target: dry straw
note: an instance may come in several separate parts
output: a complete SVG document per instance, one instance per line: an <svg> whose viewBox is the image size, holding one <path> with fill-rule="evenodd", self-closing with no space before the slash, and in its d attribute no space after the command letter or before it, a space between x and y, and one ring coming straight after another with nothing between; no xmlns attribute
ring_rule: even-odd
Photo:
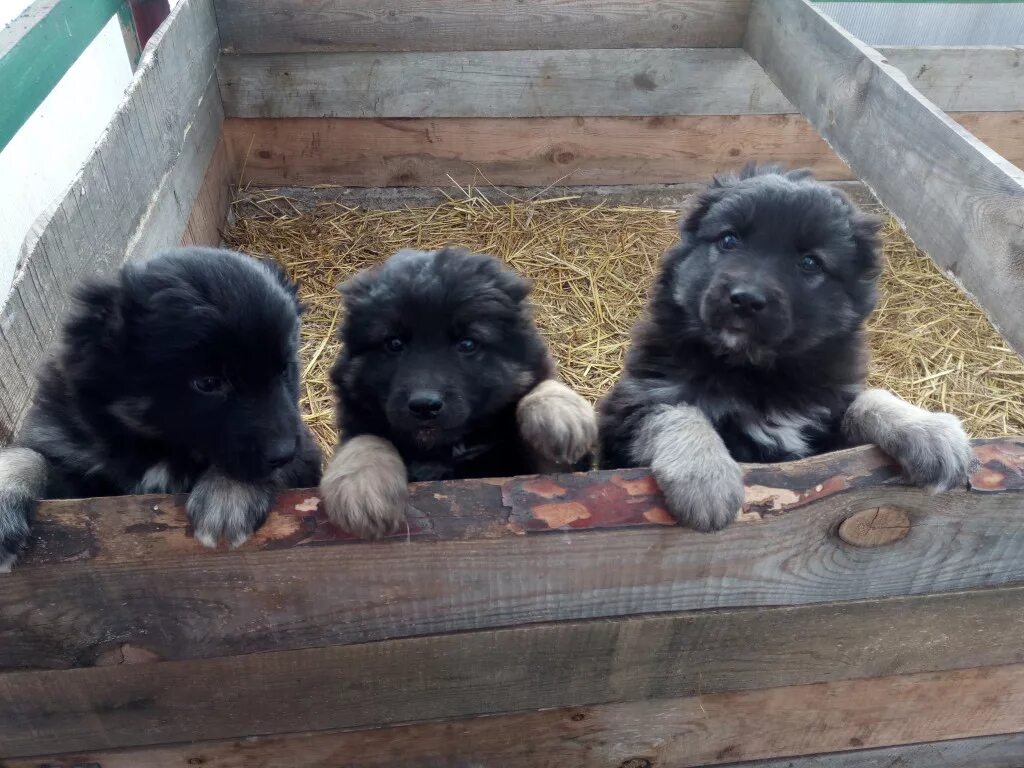
<svg viewBox="0 0 1024 768"><path fill-rule="evenodd" d="M329 369L339 349L335 336L340 314L337 285L355 271L380 262L401 247L432 248L453 244L496 255L533 280L538 322L559 363L562 377L586 397L595 401L619 375L631 327L642 307L660 255L674 240L678 211L605 205L582 207L569 198L491 201L469 190L466 194L432 207L396 210L365 210L328 202L305 212L285 198L251 193L226 238L235 248L276 258L297 281L307 309L303 331L302 358L303 404L309 423L328 450L336 440ZM882 278L880 307L869 324L873 356L872 385L887 387L915 403L956 413L973 435L1024 434L1024 362L1013 353L973 303L940 274L891 219L885 229L886 268Z"/></svg>

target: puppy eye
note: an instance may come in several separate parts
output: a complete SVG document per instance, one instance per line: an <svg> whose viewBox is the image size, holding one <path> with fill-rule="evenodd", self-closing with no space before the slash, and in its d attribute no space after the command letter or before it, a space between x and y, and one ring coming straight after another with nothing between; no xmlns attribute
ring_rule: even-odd
<svg viewBox="0 0 1024 768"><path fill-rule="evenodd" d="M395 353L400 352L404 349L405 343L398 337L389 338L385 343L385 347L387 351Z"/></svg>
<svg viewBox="0 0 1024 768"><path fill-rule="evenodd" d="M463 338L458 342L457 347L458 351L465 354L471 354L477 350L479 346L478 342L470 338Z"/></svg>
<svg viewBox="0 0 1024 768"><path fill-rule="evenodd" d="M813 254L804 254L799 260L798 265L801 271L808 274L813 274L821 271L822 267L822 264L819 258Z"/></svg>
<svg viewBox="0 0 1024 768"><path fill-rule="evenodd" d="M741 244L739 239L733 232L727 232L719 237L716 244L719 250L728 251L736 249Z"/></svg>
<svg viewBox="0 0 1024 768"><path fill-rule="evenodd" d="M222 377L214 376L201 376L192 380L191 385L194 390L201 394L210 395L223 393L227 388L227 383Z"/></svg>

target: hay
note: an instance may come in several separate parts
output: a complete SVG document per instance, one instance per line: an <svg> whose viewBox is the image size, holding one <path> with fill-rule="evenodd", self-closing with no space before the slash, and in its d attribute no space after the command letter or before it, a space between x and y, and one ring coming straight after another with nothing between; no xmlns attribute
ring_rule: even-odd
<svg viewBox="0 0 1024 768"><path fill-rule="evenodd" d="M227 234L227 243L239 249L276 258L298 282L307 310L303 328L302 365L303 406L308 422L328 450L335 444L334 403L327 373L339 349L335 334L340 315L336 285L357 270L380 262L401 247L436 248L450 243L498 256L533 280L538 323L558 362L563 379L594 402L619 375L630 329L643 304L661 254L674 240L678 212L611 205L581 207L570 198L490 201L471 191L433 207L398 210L362 210L330 202L304 212L282 197L249 195L244 208L254 214L239 216ZM1024 363L1014 355L975 306L947 281L890 220L886 230L887 265L882 281L882 302L869 327L875 360L870 383L889 388L920 405L948 410L963 418L970 433L977 435L1024 433Z"/></svg>

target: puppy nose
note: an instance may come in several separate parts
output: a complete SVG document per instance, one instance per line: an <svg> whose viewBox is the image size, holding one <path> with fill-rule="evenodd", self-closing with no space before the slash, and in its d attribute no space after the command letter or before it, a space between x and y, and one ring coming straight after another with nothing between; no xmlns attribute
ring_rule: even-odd
<svg viewBox="0 0 1024 768"><path fill-rule="evenodd" d="M731 289L730 298L734 312L739 315L749 317L759 312L764 309L767 303L767 299L763 292L756 288L750 287L740 287Z"/></svg>
<svg viewBox="0 0 1024 768"><path fill-rule="evenodd" d="M408 408L416 418L426 420L434 418L442 411L444 403L439 392L431 391L421 391L413 392L408 401Z"/></svg>
<svg viewBox="0 0 1024 768"><path fill-rule="evenodd" d="M271 468L276 469L285 466L293 460L296 454L298 438L289 438L275 441L269 446L266 456L267 463Z"/></svg>

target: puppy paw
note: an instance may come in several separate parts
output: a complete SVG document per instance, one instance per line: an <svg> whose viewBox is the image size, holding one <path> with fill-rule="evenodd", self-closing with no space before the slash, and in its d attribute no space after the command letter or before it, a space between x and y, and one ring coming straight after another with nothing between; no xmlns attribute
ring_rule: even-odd
<svg viewBox="0 0 1024 768"><path fill-rule="evenodd" d="M705 532L719 530L727 526L736 519L744 500L743 474L741 468L729 455L690 453L654 462L652 472L665 498L669 510L681 524Z"/></svg>
<svg viewBox="0 0 1024 768"><path fill-rule="evenodd" d="M407 470L397 450L389 441L373 436L358 436L344 443L335 454L321 480L320 493L326 514L335 525L362 538L376 539L399 530L404 525L408 496Z"/></svg>
<svg viewBox="0 0 1024 768"><path fill-rule="evenodd" d="M899 463L905 475L916 485L922 486L934 492L940 492L967 485L973 460L969 439L962 427L960 420L951 414L930 412L910 404L884 390L868 390L860 394L848 410L844 420L844 430L853 441L874 443Z"/></svg>
<svg viewBox="0 0 1024 768"><path fill-rule="evenodd" d="M524 441L543 461L564 467L572 466L589 454L597 440L597 422L593 407L582 397L560 382L550 379L542 382L521 399L517 406L517 422L520 435Z"/></svg>
<svg viewBox="0 0 1024 768"><path fill-rule="evenodd" d="M30 530L29 523L37 501L45 492L47 473L46 461L42 455L28 448L16 447L0 450L0 572L9 572L29 536Z"/></svg>
<svg viewBox="0 0 1024 768"><path fill-rule="evenodd" d="M275 494L271 484L246 483L227 476L212 467L202 475L193 488L187 502L187 512L194 531L194 538L207 547L215 548L221 539L225 539L233 547L240 546L264 523L270 511Z"/></svg>

